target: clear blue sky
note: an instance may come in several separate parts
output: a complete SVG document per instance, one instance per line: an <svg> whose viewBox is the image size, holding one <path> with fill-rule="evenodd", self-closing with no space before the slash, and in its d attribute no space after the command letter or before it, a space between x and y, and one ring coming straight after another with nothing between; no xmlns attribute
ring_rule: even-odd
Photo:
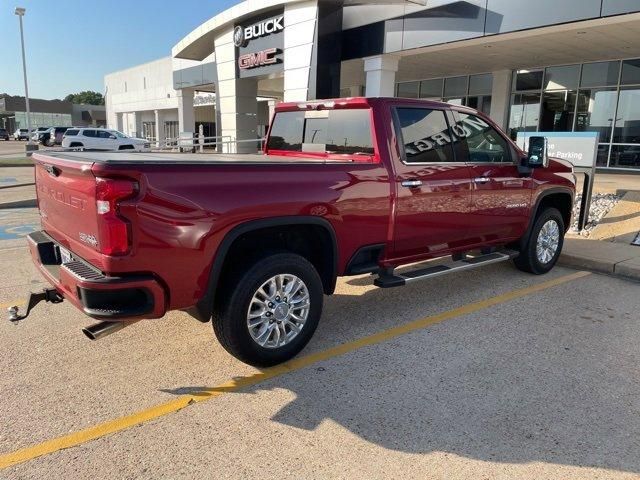
<svg viewBox="0 0 640 480"><path fill-rule="evenodd" d="M216 14L240 2L240 0L128 0L91 1L87 0L0 0L0 93L24 95L18 16L14 16L14 7L23 6L27 10L24 20L25 40L30 97L47 99L62 98L68 94L84 90L93 90L104 93L103 77L107 73L170 55L172 46L189 32Z"/></svg>

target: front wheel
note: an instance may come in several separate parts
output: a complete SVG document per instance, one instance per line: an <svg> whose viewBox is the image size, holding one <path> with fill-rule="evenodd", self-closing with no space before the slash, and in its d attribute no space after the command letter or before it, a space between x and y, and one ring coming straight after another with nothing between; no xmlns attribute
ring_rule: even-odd
<svg viewBox="0 0 640 480"><path fill-rule="evenodd" d="M220 293L224 297L214 311L212 321L215 334L224 348L241 361L259 367L267 367L289 360L301 351L311 339L320 319L323 303L323 289L320 277L312 264L298 254L278 253L256 261L227 288Z"/></svg>
<svg viewBox="0 0 640 480"><path fill-rule="evenodd" d="M540 213L535 222L525 246L521 249L520 254L514 261L517 268L527 272L540 275L549 272L555 265L560 255L563 245L565 230L564 220L560 212L554 208L548 208Z"/></svg>

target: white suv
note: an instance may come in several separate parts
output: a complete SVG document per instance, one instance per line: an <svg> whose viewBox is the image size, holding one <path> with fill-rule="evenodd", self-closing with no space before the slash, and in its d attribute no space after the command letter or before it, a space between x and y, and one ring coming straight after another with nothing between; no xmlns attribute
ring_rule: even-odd
<svg viewBox="0 0 640 480"><path fill-rule="evenodd" d="M93 150L118 151L126 150L131 151L146 152L150 151L150 143L148 140L129 137L119 131L101 128L84 127L82 128L70 128L66 130L62 140L62 147L67 148L77 148Z"/></svg>

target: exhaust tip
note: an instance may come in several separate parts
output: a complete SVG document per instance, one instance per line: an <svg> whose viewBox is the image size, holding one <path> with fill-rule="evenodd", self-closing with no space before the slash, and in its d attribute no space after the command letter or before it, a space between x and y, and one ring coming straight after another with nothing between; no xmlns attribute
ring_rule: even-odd
<svg viewBox="0 0 640 480"><path fill-rule="evenodd" d="M90 327L86 328L82 328L82 332L85 336L91 340L97 340L96 336L94 334L90 329Z"/></svg>
<svg viewBox="0 0 640 480"><path fill-rule="evenodd" d="M122 322L124 321L115 321L111 322L107 321L103 321L82 329L82 331L86 337L90 339L95 341L112 334L122 329L131 324L137 321Z"/></svg>

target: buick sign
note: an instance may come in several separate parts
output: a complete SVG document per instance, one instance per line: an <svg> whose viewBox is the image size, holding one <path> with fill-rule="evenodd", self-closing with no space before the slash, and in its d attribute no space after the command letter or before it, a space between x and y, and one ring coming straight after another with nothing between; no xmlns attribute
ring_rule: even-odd
<svg viewBox="0 0 640 480"><path fill-rule="evenodd" d="M250 40L272 34L280 32L284 30L284 18L282 15L277 17L263 21L247 27L235 26L233 37L234 45L237 47L242 47L247 45Z"/></svg>
<svg viewBox="0 0 640 480"><path fill-rule="evenodd" d="M240 47L245 45L244 32L242 27L240 26L236 26L234 30L233 39L234 44L236 47Z"/></svg>

